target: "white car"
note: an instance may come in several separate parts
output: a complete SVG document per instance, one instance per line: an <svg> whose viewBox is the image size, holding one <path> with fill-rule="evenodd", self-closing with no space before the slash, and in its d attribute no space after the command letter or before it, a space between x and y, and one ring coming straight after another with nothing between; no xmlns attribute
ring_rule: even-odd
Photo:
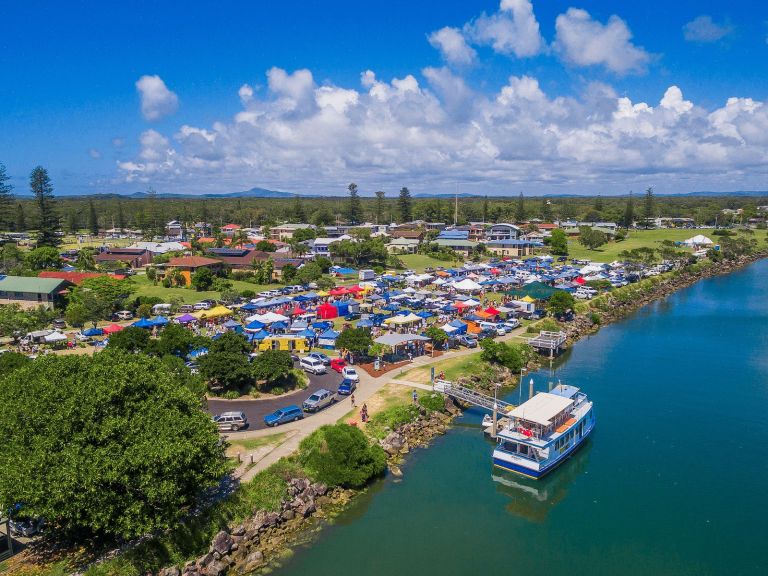
<svg viewBox="0 0 768 576"><path fill-rule="evenodd" d="M211 308L211 305L207 302L199 302L194 305L194 309L197 310L207 310Z"/></svg>
<svg viewBox="0 0 768 576"><path fill-rule="evenodd" d="M342 369L341 375L344 379L348 379L356 383L360 381L360 377L354 368L347 366Z"/></svg>
<svg viewBox="0 0 768 576"><path fill-rule="evenodd" d="M120 320L129 320L133 318L133 313L129 311L125 310L116 313L116 318Z"/></svg>
<svg viewBox="0 0 768 576"><path fill-rule="evenodd" d="M305 357L301 358L299 363L301 368L306 371L312 373L316 375L323 374L327 372L327 368L322 361L315 358Z"/></svg>

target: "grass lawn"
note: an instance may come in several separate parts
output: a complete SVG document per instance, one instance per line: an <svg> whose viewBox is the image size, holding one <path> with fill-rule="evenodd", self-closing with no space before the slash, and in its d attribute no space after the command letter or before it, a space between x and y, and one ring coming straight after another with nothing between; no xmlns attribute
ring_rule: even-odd
<svg viewBox="0 0 768 576"><path fill-rule="evenodd" d="M369 416L398 405L407 405L412 402L411 395L412 390L406 386L390 383L385 385L366 401ZM361 405L359 401L357 406L338 419L337 423L346 423L353 421L361 425L359 414Z"/></svg>
<svg viewBox="0 0 768 576"><path fill-rule="evenodd" d="M238 453L249 452L256 450L263 447L276 446L282 443L288 435L287 431L262 437L239 439L230 440L230 443L227 449L227 455L230 457L236 457Z"/></svg>
<svg viewBox="0 0 768 576"><path fill-rule="evenodd" d="M422 254L410 254L406 255L397 255L399 259L403 262L407 269L411 269L417 272L424 272L425 268L430 267L434 268L440 266L448 268L453 266L455 263L448 261L439 260Z"/></svg>
<svg viewBox="0 0 768 576"><path fill-rule="evenodd" d="M461 376L481 372L483 369L483 363L480 359L480 352L474 354L438 361L433 364L412 369L396 376L395 379L401 379L424 384L430 384L431 380L431 367L434 366L436 376L441 372L445 372L445 376L447 380L454 380Z"/></svg>
<svg viewBox="0 0 768 576"><path fill-rule="evenodd" d="M205 299L218 299L221 293L214 291L198 291L188 288L165 288L159 282L156 286L148 279L146 275L140 274L131 278L138 289L133 296L160 297L167 303L174 296L181 298L184 303L195 303ZM269 285L260 285L248 283L243 281L231 280L233 288L238 291L248 290L252 290L257 293L282 286L277 284Z"/></svg>
<svg viewBox="0 0 768 576"><path fill-rule="evenodd" d="M610 242L596 250L590 250L581 245L576 238L569 238L568 246L569 258L586 259L598 262L611 262L619 258L618 254L623 251L642 247L659 248L662 240L682 241L698 234L707 236L717 243L716 237L711 236L713 229L700 230L696 229L658 229L654 230L631 230L627 238L619 242Z"/></svg>

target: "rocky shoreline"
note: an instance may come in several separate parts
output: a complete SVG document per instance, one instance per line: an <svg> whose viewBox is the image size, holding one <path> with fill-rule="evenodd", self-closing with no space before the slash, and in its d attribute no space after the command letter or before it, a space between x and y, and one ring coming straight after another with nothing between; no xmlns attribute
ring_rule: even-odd
<svg viewBox="0 0 768 576"><path fill-rule="evenodd" d="M245 574L265 568L306 537L313 525L337 515L360 491L337 488L331 489L304 478L292 478L288 483L287 495L281 504L280 512L257 511L249 520L228 531L221 531L214 538L207 553L182 567L174 566L161 570L157 576L222 576L226 574ZM734 260L717 262L695 271L682 269L668 277L664 277L640 294L628 299L619 299L608 293L600 309L592 309L586 314L579 314L564 327L570 343L595 332L602 326L619 320L649 303L665 297L702 279L729 273L768 256L768 251ZM452 420L462 411L450 398L445 398L444 412L429 412L422 407L417 418L398 427L379 442L387 454L389 471L395 476L402 476L400 467L405 456L416 447L427 447L432 438L446 433ZM508 382L516 377L507 368L499 367L491 376L490 381ZM529 362L529 370L538 367L538 358ZM465 377L468 384L473 379Z"/></svg>

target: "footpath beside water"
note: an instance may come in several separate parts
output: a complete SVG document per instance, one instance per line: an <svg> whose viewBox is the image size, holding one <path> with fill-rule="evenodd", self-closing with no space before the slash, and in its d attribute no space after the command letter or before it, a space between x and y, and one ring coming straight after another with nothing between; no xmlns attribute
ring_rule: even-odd
<svg viewBox="0 0 768 576"><path fill-rule="evenodd" d="M388 477L359 498L311 543L298 549L275 574L306 574L462 574L512 570L529 574L762 574L768 572L768 548L764 544L764 504L768 495L768 300L764 294L768 273L768 261L763 260L727 275L706 279L648 306L576 343L556 367L554 377L583 388L594 400L598 420L595 435L575 457L543 481L532 481L491 469L491 443L483 438L478 426L483 414L475 409L465 412L446 436L440 437L426 450L416 450L406 461L403 478ZM538 389L545 389L552 374L547 370L532 374Z"/></svg>

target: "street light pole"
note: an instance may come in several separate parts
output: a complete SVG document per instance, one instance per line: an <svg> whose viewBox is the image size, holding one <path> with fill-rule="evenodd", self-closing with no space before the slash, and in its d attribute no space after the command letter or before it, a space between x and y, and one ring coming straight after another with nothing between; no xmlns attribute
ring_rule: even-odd
<svg viewBox="0 0 768 576"><path fill-rule="evenodd" d="M518 389L519 394L518 403L518 407L521 403L521 393L523 378L523 373L526 372L526 368L522 367L521 366L520 373Z"/></svg>

